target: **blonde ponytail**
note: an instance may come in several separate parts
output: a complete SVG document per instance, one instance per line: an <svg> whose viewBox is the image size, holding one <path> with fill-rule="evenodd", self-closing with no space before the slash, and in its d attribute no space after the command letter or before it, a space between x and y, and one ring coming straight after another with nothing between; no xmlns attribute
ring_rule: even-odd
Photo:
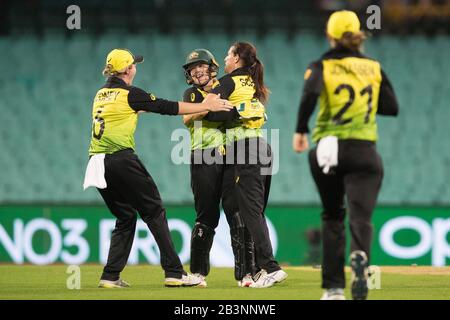
<svg viewBox="0 0 450 320"><path fill-rule="evenodd" d="M102 71L103 76L110 77L110 76L114 76L118 74L117 72L113 71L113 66L111 64L107 64L104 68L103 73Z"/></svg>

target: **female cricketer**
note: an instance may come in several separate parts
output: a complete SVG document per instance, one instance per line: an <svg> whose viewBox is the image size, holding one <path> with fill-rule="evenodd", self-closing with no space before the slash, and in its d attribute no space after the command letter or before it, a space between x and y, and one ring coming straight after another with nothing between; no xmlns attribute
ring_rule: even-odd
<svg viewBox="0 0 450 320"><path fill-rule="evenodd" d="M368 293L367 282L372 234L371 218L383 178L383 168L382 161L376 149L377 133L376 114L396 116L398 112L398 104L391 84L378 62L363 55L361 49L365 37L360 28L360 22L356 14L350 11L337 11L330 16L327 25L327 33L331 49L310 65L305 74L305 82L300 106L296 131L293 137L293 149L297 152L302 152L308 149L308 121L313 112L317 100L319 100L319 110L312 138L318 145L309 152L309 159L312 175L319 191L323 207L322 218L323 247L322 286L325 290L322 300L343 300L345 283L344 267L345 263L345 234L344 219L346 212L344 201L345 195L347 200L351 237L352 295L353 299L366 299Z"/></svg>
<svg viewBox="0 0 450 320"><path fill-rule="evenodd" d="M211 92L229 100L236 107L230 113L208 113L203 119L210 121L227 121L226 129L227 147L227 163L230 158L229 154L233 154L233 161L237 200L240 214L254 241L256 254L256 265L260 270L254 277L255 283L251 284L250 288L267 288L286 279L287 273L282 270L274 257L264 213L267 203L269 193L271 177L270 173L272 156L270 146L263 137L261 128L265 122L265 108L263 104L268 100L269 91L264 82L264 66L258 58L256 49L252 44L245 42L237 42L231 46L225 59L225 69L226 75L219 80L219 84Z"/></svg>
<svg viewBox="0 0 450 320"><path fill-rule="evenodd" d="M230 228L231 241L235 262L235 277L240 287L249 287L253 282L252 276L256 274L254 251L254 243L240 215L236 197L234 174L234 166L225 164L225 135L223 131L223 122L213 122L202 119L205 113L183 116L185 124L190 129L191 139L191 183L197 215L196 222L192 232L190 269L193 274L201 277L202 283L198 286L207 287L206 278L210 271L209 257L214 235L220 216L220 200ZM217 82L217 75L219 66L211 52L205 49L197 49L188 54L184 66L186 82L192 86L185 91L183 101L190 102L201 102Z"/></svg>
<svg viewBox="0 0 450 320"><path fill-rule="evenodd" d="M170 101L156 98L154 95L132 85L136 72L136 64L143 62L143 56L135 56L127 49L114 49L108 54L103 74L108 77L106 83L95 95L92 115L93 119L92 134L89 152L90 158L86 175L88 180L102 172L98 190L112 214L117 218L115 228L112 234L108 258L98 287L111 288L129 287L127 283L120 278L120 274L126 265L135 235L137 212L148 226L155 239L160 251L161 265L165 272L165 286L187 286L200 284L200 279L185 272L172 242L164 209L157 186L135 152L134 132L137 124L138 112L151 112L168 115L188 114L203 111L225 111L232 108L228 101L219 99L215 96L206 97L200 104ZM88 170L91 168L101 168L97 170Z"/></svg>

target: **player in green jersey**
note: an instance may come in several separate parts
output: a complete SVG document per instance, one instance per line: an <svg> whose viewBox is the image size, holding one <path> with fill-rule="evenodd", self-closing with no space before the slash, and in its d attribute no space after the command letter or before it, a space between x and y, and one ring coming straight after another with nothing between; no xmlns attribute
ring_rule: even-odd
<svg viewBox="0 0 450 320"><path fill-rule="evenodd" d="M255 288L267 288L286 279L288 274L279 265L274 256L264 212L267 204L271 184L272 152L270 146L263 137L262 127L266 121L264 104L268 100L269 91L264 82L264 67L257 55L257 50L250 42L237 42L229 48L225 61L225 76L219 79L219 83L211 92L229 100L236 107L229 113L208 113L203 119L210 121L226 121L227 159L233 158L237 201L240 214L254 241L256 254L256 265L260 270L254 277L255 282L248 287Z"/></svg>
<svg viewBox="0 0 450 320"><path fill-rule="evenodd" d="M319 192L323 206L322 219L323 249L322 278L322 286L325 290L322 299L344 300L345 276L344 272L345 258L345 231L344 220L346 212L344 201L346 196L348 209L351 237L352 297L356 299L366 299L368 293L367 281L372 235L371 219L383 178L383 167L381 159L376 149L377 133L377 125L376 118L378 114L395 116L398 112L398 104L392 87L388 78L381 68L380 63L363 55L361 49L365 37L360 28L360 22L355 13L350 11L337 11L330 16L327 26L328 39L332 48L318 60L310 64L304 76L305 82L300 106L296 132L293 137L293 148L297 153L308 150L308 121L314 110L317 100L319 101L319 111L311 139L318 144L309 154L311 171Z"/></svg>
<svg viewBox="0 0 450 320"><path fill-rule="evenodd" d="M192 231L190 268L192 273L202 278L201 286L205 287L207 284L205 278L210 270L209 255L215 232L220 216L220 205L221 201L230 229L231 241L235 262L235 277L239 286L244 287L250 286L253 282L252 276L257 272L255 264L254 249L254 243L240 216L235 190L234 167L225 163L225 135L222 131L223 123L219 122L213 122L202 119L205 114L187 115L183 117L186 125L189 129L191 134L191 185L194 194L195 206L197 214L196 223ZM217 83L219 65L212 54L207 49L196 49L189 54L183 67L185 71L186 82L192 86L185 91L183 101L190 102L201 102Z"/></svg>
<svg viewBox="0 0 450 320"><path fill-rule="evenodd" d="M135 56L126 49L114 49L107 55L104 73L108 78L105 85L95 95L92 114L93 121L91 142L89 150L90 158L86 175L88 181L99 181L89 185L97 186L101 195L112 214L117 218L116 225L112 235L108 259L98 286L106 288L117 288L130 286L119 277L127 262L135 234L137 212L151 231L159 248L161 257L161 265L165 272L165 286L187 286L200 284L200 279L185 272L172 242L163 205L156 184L135 153L134 133L137 124L138 114L142 112L150 112L169 115L187 114L205 111L225 111L231 109L231 104L212 95L199 104L170 101L158 98L154 95L132 85L136 72L136 64L143 62L143 56Z"/></svg>

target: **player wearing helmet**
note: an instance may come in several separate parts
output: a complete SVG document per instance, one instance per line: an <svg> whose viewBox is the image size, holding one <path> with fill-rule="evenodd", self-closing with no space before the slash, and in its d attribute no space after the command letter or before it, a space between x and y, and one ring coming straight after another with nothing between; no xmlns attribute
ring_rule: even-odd
<svg viewBox="0 0 450 320"><path fill-rule="evenodd" d="M225 139L222 122L213 122L202 119L205 113L185 116L184 122L191 132L191 182L197 215L196 222L192 232L191 247L191 272L204 280L199 286L207 286L205 278L208 274L210 269L209 256L215 232L220 216L220 201L229 224L233 252L235 260L235 278L241 287L248 286L253 283L252 276L257 272L255 264L254 251L254 243L240 216L235 193L234 167L224 163L225 147ZM183 102L201 102L207 94L217 83L217 77L219 66L212 54L207 49L197 49L188 54L184 66L186 81L191 87L184 92Z"/></svg>
<svg viewBox="0 0 450 320"><path fill-rule="evenodd" d="M96 187L113 215L117 218L115 228L112 233L108 257L98 286L104 288L122 288L130 286L119 277L125 267L133 244L138 214L147 225L155 240L160 252L161 265L165 273L165 285L171 287L192 286L202 282L199 278L186 273L176 252L169 231L165 210L156 184L135 152L135 143L134 134L140 113L149 112L167 115L189 114L201 110L221 111L231 109L231 105L226 101L213 96L209 97L201 104L195 104L165 100L132 85L137 71L137 64L143 62L143 56L133 55L128 49L114 49L107 56L103 73L108 79L95 96L92 109L92 127L89 154L90 158L85 177L84 188Z"/></svg>
<svg viewBox="0 0 450 320"><path fill-rule="evenodd" d="M220 112L216 114L209 113L203 118L209 121L225 121L228 150L227 159L233 158L234 175L237 201L240 213L246 226L255 241L255 255L256 265L260 270L254 277L255 283L251 284L250 288L268 288L285 280L288 276L275 259L265 216L265 210L267 205L270 190L273 160L271 148L264 137L262 128L267 120L264 103L268 101L269 91L264 82L264 67L257 54L257 49L253 44L246 42L236 42L230 47L224 60L226 75L219 79L219 85L215 86L211 92L229 100L236 108L227 114Z"/></svg>

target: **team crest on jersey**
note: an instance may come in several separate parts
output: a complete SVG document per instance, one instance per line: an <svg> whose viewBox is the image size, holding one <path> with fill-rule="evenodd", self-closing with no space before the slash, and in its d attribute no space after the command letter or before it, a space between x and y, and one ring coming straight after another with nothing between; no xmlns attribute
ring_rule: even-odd
<svg viewBox="0 0 450 320"><path fill-rule="evenodd" d="M192 103L193 102L195 101L195 93L191 93L190 98Z"/></svg>
<svg viewBox="0 0 450 320"><path fill-rule="evenodd" d="M191 53L188 58L189 60L198 58L199 55L198 52L195 51Z"/></svg>
<svg viewBox="0 0 450 320"><path fill-rule="evenodd" d="M220 82L215 78L213 78L212 88L214 89L215 88L219 86L220 86Z"/></svg>

